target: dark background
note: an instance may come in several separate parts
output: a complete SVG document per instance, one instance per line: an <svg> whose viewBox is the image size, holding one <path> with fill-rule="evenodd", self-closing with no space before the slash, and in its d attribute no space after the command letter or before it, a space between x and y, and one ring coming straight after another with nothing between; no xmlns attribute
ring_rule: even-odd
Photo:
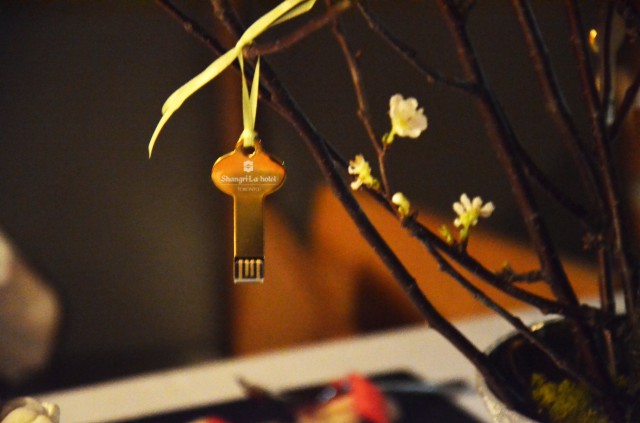
<svg viewBox="0 0 640 423"><path fill-rule="evenodd" d="M161 105L171 92L203 69L215 57L151 1L59 1L2 1L0 11L0 227L9 234L36 270L43 274L63 299L65 319L51 370L57 385L72 384L229 355L228 310L224 299L231 285L227 267L229 200L210 183L210 168L217 157L231 149L242 127L228 128L224 122L238 122L239 77L232 69L189 99L164 128L151 161L147 156L147 143L160 116ZM398 139L390 152L388 169L393 187L430 211L447 212L463 191L493 201L498 208L486 227L522 239L524 230L493 152L487 146L483 124L469 95L440 84L428 84L366 29L364 22L352 11L343 16L354 47L359 50L375 128L380 135L388 130L388 100L395 92L418 98L430 121L429 129L418 141ZM554 178L563 182L577 199L580 184L555 129L546 117L544 102L529 63L518 26L506 1L481 1L471 15L470 30L487 73L526 148ZM356 116L357 107L344 60L328 31L320 31L285 53L266 57L319 130L348 159L361 152L373 160L374 153ZM257 128L268 150L285 160L289 180L271 203L280 210L303 241L309 221L308 204L322 177L299 137L265 105L259 107ZM419 50L421 59L450 75L461 75L448 33L433 2L373 0L372 5L399 37ZM560 3L535 0L535 6L571 106L580 115L579 92ZM562 248L576 254L580 251L579 228L567 221L567 214L539 198L552 215L551 226ZM219 25L213 25L208 1L184 0L175 3L213 33L223 32ZM268 1L243 4L243 13L250 21L278 2ZM273 40L296 23L288 23L264 36ZM598 16L592 2L584 1L588 15ZM586 131L586 120L577 119L582 131Z"/></svg>

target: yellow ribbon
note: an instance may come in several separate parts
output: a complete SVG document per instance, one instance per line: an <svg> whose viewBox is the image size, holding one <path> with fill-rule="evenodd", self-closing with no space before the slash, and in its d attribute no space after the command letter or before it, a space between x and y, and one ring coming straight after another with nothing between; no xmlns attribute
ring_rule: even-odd
<svg viewBox="0 0 640 423"><path fill-rule="evenodd" d="M243 141L243 145L245 148L252 147L257 136L255 129L255 121L256 117L259 87L260 63L260 58L258 58L255 69L250 94L248 91L244 69L244 62L242 54L238 56L242 78L242 92L243 120L244 130L240 137Z"/></svg>
<svg viewBox="0 0 640 423"><path fill-rule="evenodd" d="M244 47L252 43L254 39L271 27L307 12L313 7L315 0L286 0L254 22L243 34L233 48L218 58L199 74L171 94L162 107L162 116L153 134L148 147L150 158L154 146L160 132L173 113L180 107L186 99L216 77L237 59L239 60L242 68L242 54ZM253 130L257 106L257 90L259 66L257 64L252 86L251 96L247 93L245 102L246 84L244 80L244 72L242 69L243 81L243 117L245 128L242 135L255 134ZM253 137L249 143L253 144Z"/></svg>

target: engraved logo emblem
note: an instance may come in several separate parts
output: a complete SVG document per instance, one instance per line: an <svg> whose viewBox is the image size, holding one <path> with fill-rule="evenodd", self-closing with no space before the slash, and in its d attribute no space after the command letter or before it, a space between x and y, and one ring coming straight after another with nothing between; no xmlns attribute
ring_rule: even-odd
<svg viewBox="0 0 640 423"><path fill-rule="evenodd" d="M248 172L252 172L254 169L253 161L251 160L246 160L245 162L244 160L243 167L244 171L248 173Z"/></svg>

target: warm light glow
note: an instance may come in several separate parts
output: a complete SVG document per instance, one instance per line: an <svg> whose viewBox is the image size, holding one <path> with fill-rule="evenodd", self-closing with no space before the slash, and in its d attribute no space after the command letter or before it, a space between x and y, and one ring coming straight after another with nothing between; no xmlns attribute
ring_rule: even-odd
<svg viewBox="0 0 640 423"><path fill-rule="evenodd" d="M589 32L589 44L591 48L594 53L599 53L599 48L597 43L597 39L598 33L596 29L591 29Z"/></svg>

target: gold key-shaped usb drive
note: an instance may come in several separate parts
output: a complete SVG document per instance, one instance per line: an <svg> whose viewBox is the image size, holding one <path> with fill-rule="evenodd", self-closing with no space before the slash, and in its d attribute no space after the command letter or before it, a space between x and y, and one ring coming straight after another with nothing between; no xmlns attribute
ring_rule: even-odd
<svg viewBox="0 0 640 423"><path fill-rule="evenodd" d="M212 171L212 179L215 185L223 192L234 197L234 282L263 282L265 270L263 233L263 203L264 197L280 188L284 181L286 173L283 164L263 151L260 141L256 139L253 147L245 148L242 140L238 141L234 150L218 159L214 164Z"/></svg>

